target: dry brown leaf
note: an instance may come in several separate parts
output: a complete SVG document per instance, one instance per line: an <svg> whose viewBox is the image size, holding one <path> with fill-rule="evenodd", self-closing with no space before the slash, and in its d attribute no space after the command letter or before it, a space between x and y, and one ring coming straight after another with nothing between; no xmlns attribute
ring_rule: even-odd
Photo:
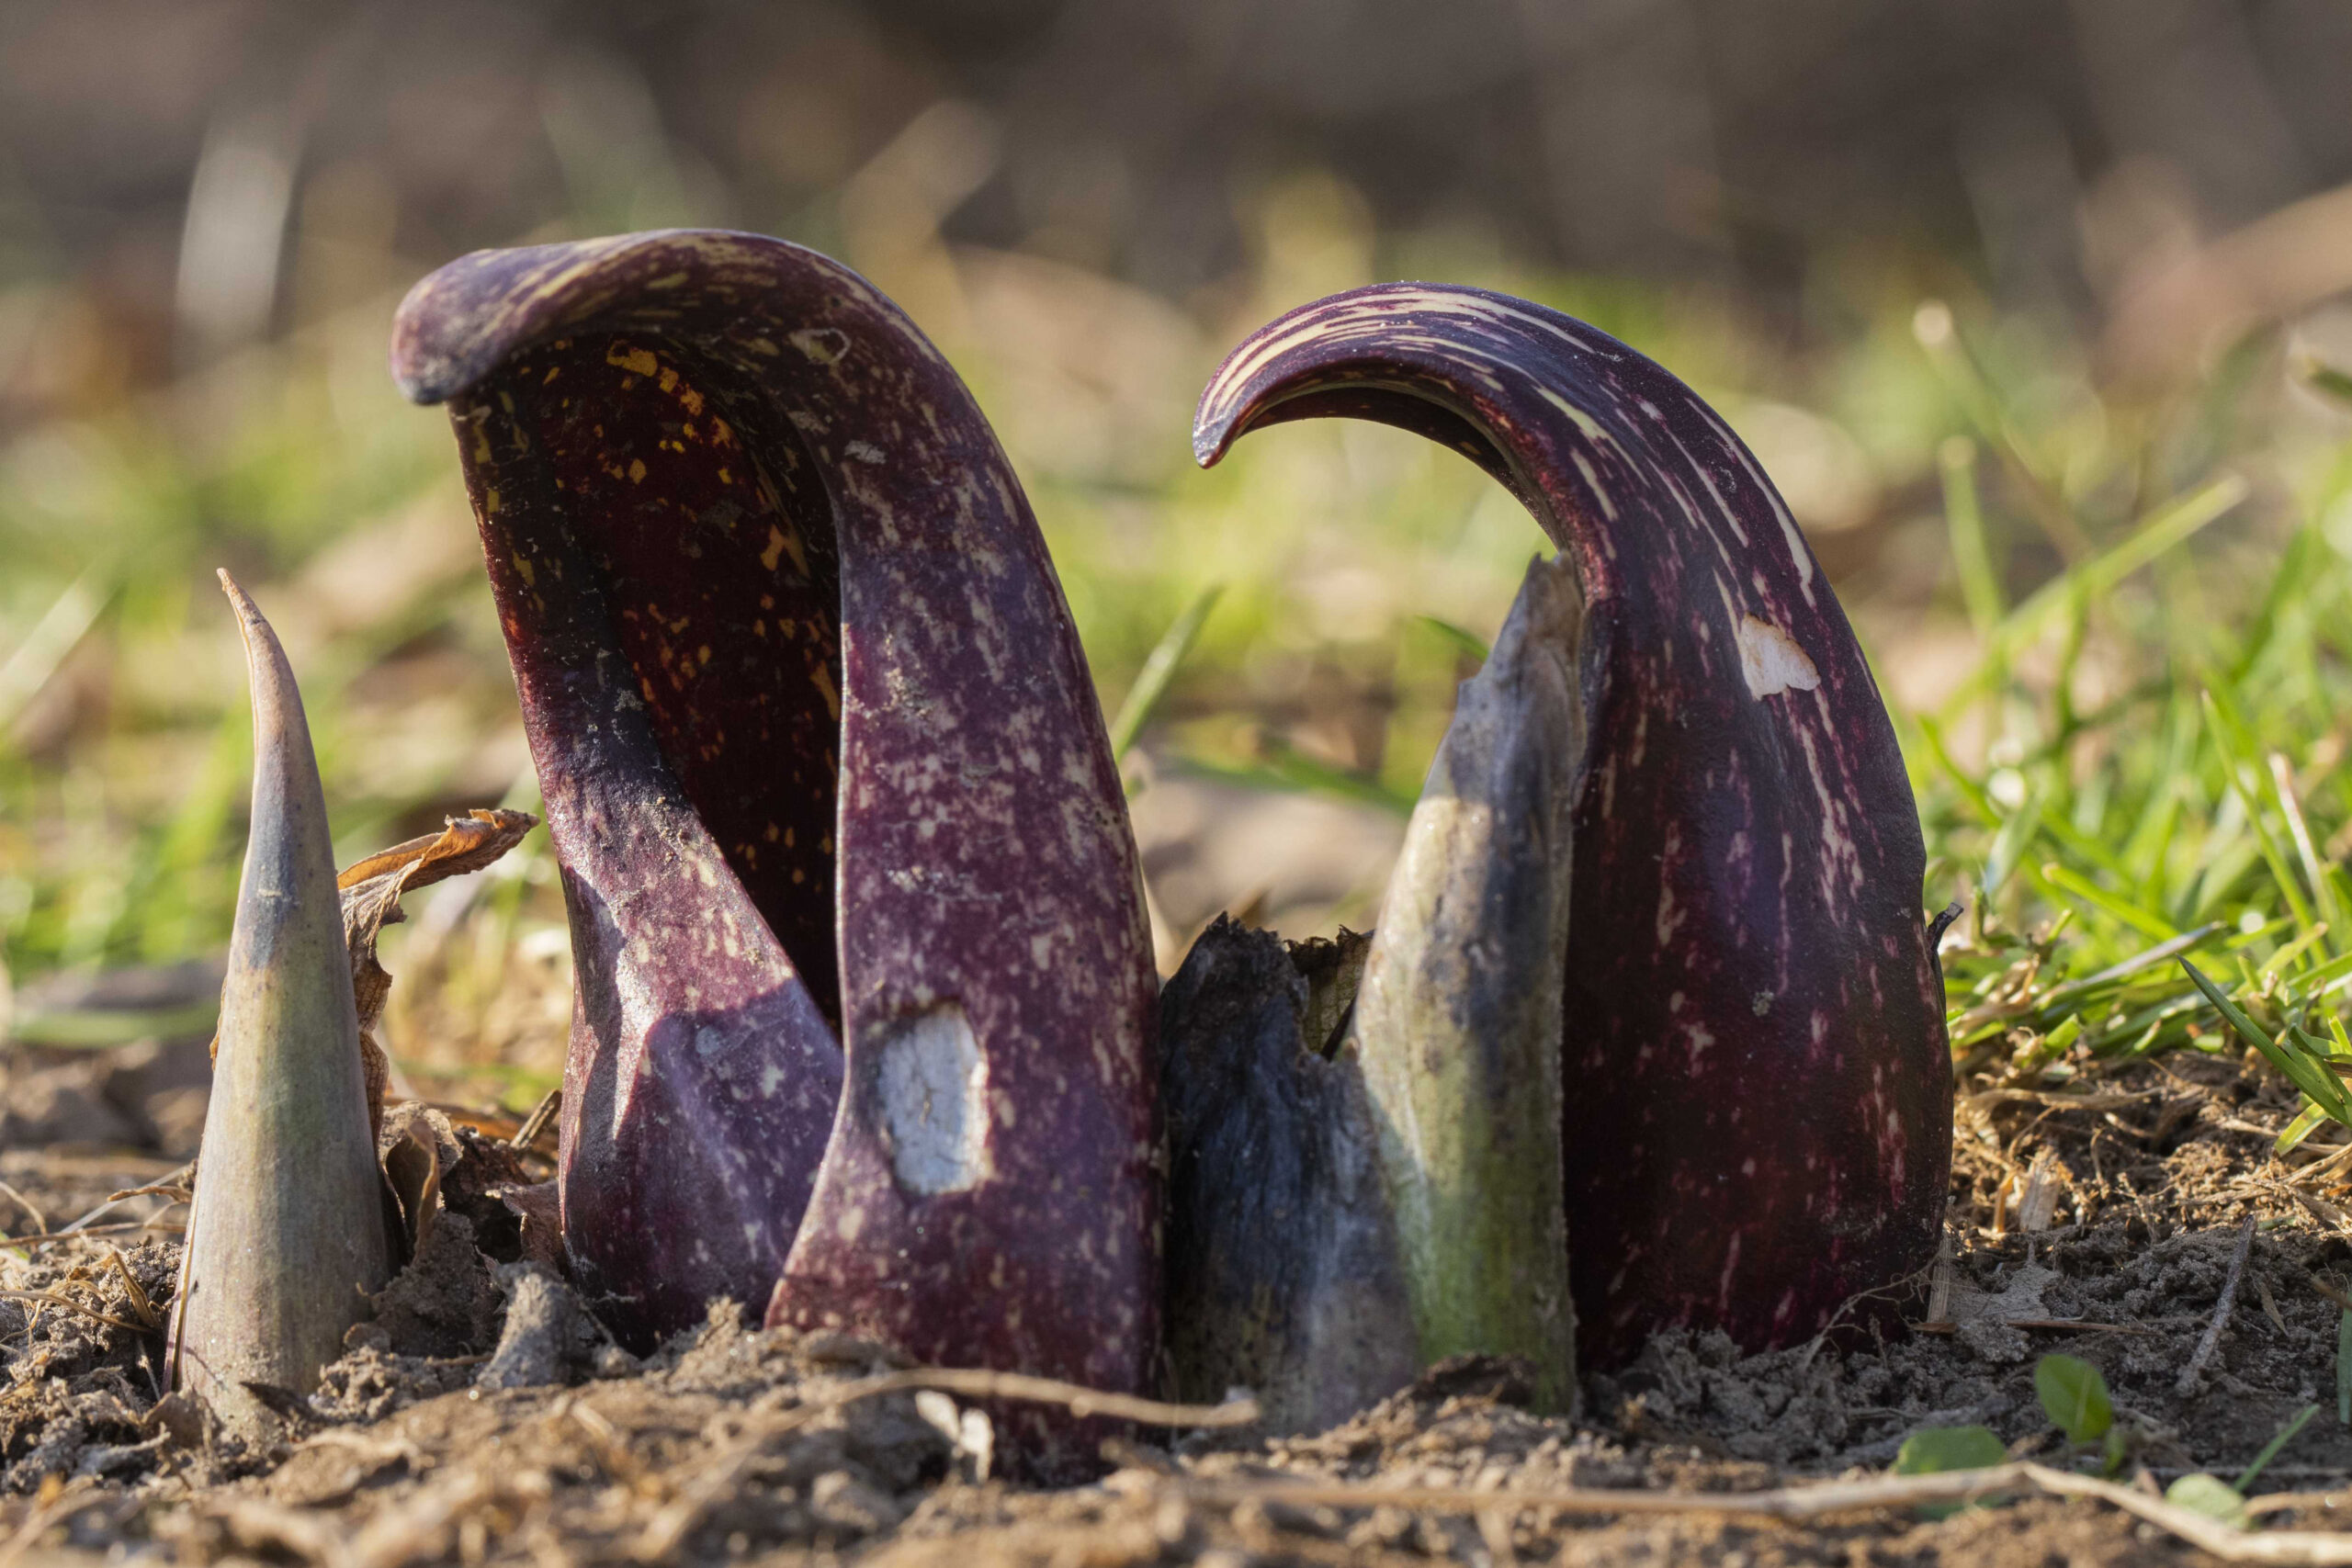
<svg viewBox="0 0 2352 1568"><path fill-rule="evenodd" d="M376 1033L390 990L390 977L377 960L376 944L381 928L405 919L400 904L404 895L446 879L488 867L518 843L538 821L532 814L503 808L474 808L463 817L447 818L441 833L420 836L361 860L338 874L342 914L350 957L372 1127L379 1130L390 1063Z"/></svg>

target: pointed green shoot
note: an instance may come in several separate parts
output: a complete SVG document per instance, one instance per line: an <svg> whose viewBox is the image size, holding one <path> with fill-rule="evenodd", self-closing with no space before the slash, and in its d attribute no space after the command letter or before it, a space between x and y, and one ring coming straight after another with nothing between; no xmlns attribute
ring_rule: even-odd
<svg viewBox="0 0 2352 1568"><path fill-rule="evenodd" d="M203 1136L168 1359L174 1386L200 1394L233 1433L265 1435L272 1419L248 1384L308 1393L390 1270L390 1248L365 1091L356 1007L322 787L297 685L283 649L254 604L223 571L220 580L241 623L248 662L255 732L252 822L223 991L213 1087Z"/></svg>
<svg viewBox="0 0 2352 1568"><path fill-rule="evenodd" d="M1351 1033L1380 1125L1379 1159L1396 1220L1400 1255L1423 1363L1473 1351L1521 1356L1534 1365L1539 1404L1566 1410L1574 1400L1574 1313L1569 1301L1562 1147L1562 1060L1574 772L1586 742L1577 664L1583 604L1569 564L1536 560L1482 671L1461 686L1455 715L1413 813L1373 942Z"/></svg>

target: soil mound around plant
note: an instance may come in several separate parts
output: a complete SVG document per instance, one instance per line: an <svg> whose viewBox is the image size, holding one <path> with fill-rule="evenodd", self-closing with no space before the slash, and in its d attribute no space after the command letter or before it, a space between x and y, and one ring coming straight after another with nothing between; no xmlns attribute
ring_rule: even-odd
<svg viewBox="0 0 2352 1568"><path fill-rule="evenodd" d="M505 1184L538 1174L463 1125L424 1238L314 1395L274 1393L278 1440L241 1448L164 1388L161 1354L177 1267L172 1169L152 1157L17 1147L0 1155L0 1177L46 1230L133 1186L166 1190L122 1201L72 1238L0 1248L0 1540L40 1560L301 1562L856 1561L884 1562L1464 1562L2020 1564L2191 1562L2198 1552L2104 1505L2030 1498L1937 1517L1886 1507L1803 1525L1694 1511L1614 1517L1545 1508L1290 1501L1299 1484L1461 1494L1617 1488L1736 1494L1884 1472L1907 1435L1925 1426L1985 1425L2019 1458L2096 1472L2048 1423L2032 1383L2038 1356L2062 1349L2102 1369L2127 1442L2122 1479L2207 1470L2230 1480L2307 1404L2322 1409L2273 1460L2254 1491L2319 1493L2352 1481L2352 1434L2336 1419L2336 1348L2352 1237L2327 1146L2272 1156L2288 1092L2256 1066L2188 1055L2109 1073L2091 1089L1963 1092L1947 1254L1925 1293L1933 1319L1897 1337L1862 1332L1752 1356L1718 1336L1658 1335L1629 1366L1586 1375L1574 1419L1535 1415L1523 1368L1481 1357L1441 1364L1408 1389L1317 1435L1134 1429L1106 1444L1101 1481L1052 1491L1008 1484L994 1450L993 1404L872 1380L904 1364L865 1342L749 1328L734 1303L641 1360L612 1343L560 1273L526 1255ZM2250 1215L2255 1223L2230 1313L2198 1366ZM2334 1516L2317 1506L2268 1521L2324 1529Z"/></svg>

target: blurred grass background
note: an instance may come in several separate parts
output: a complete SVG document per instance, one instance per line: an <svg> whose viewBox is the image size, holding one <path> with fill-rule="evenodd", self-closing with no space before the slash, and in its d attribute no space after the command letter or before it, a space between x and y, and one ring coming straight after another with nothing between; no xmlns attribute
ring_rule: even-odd
<svg viewBox="0 0 2352 1568"><path fill-rule="evenodd" d="M682 6L38 4L0 5L0 950L17 989L14 1038L62 1048L153 1029L57 1000L91 974L202 958L224 944L243 840L249 739L234 636L210 570L235 570L279 627L302 678L345 861L474 806L536 797L444 418L401 402L382 369L390 312L409 283L460 250L682 222L748 226L840 254L899 299L967 377L1031 489L1109 709L1185 607L1223 588L1136 748L1135 807L1166 964L1216 909L1246 906L1289 934L1372 922L1396 838L1464 675L1542 538L1507 496L1458 459L1401 433L1331 423L1281 427L1203 475L1188 456L1192 402L1224 350L1270 316L1335 288L1411 276L1513 291L1583 317L1662 361L1720 407L1781 486L1848 606L1894 709L1930 841L1925 906L1972 906L1946 958L1962 1066L2009 1081L2050 1081L2097 1057L2220 1041L2175 966L2143 955L2183 938L2269 1028L2300 1018L2322 1043L2352 980L2352 778L2343 767L2352 691L2352 24L2334 6L2266 0L2081 0L2070 6L1793 0L1774 23L1723 5L1082 4ZM481 879L437 888L387 941L394 1055L421 1088L524 1103L560 1072L570 962L543 839Z"/></svg>

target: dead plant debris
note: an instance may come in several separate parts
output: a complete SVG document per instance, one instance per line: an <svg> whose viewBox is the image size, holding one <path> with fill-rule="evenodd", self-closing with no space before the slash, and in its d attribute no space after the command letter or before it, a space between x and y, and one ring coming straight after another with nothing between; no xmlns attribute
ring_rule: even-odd
<svg viewBox="0 0 2352 1568"><path fill-rule="evenodd" d="M514 1138L514 1118L396 1105L383 1125L414 1254L311 1397L286 1396L277 1440L240 1447L184 1398L162 1398L159 1334L176 1276L177 1165L142 1149L10 1145L0 1156L7 1227L40 1243L0 1242L0 1561L290 1562L361 1568L430 1562L807 1561L1001 1562L1679 1562L1732 1563L2098 1562L2352 1561L2352 1538L2327 1533L2352 1505L2352 1431L2334 1420L2337 1335L2352 1270L2346 1146L2311 1144L2279 1159L2268 1141L2295 1110L2276 1077L2233 1058L2180 1054L2107 1071L2081 1089L2019 1094L1965 1084L1946 1258L1932 1282L1941 1332L1848 1337L1749 1356L1718 1336L1663 1335L1626 1368L1586 1377L1577 1419L1537 1417L1522 1370L1486 1359L1442 1364L1409 1389L1316 1436L1272 1439L1255 1427L1136 1425L1106 1446L1106 1475L1092 1486L1028 1491L992 1474L993 1415L1013 1397L1083 1398L1083 1391L934 1374L856 1340L751 1330L731 1303L641 1360L611 1343L530 1235L548 1156ZM2031 1388L2036 1356L2061 1348L2101 1368L2129 1447L2111 1486L2049 1426ZM1929 1518L1916 1508L1967 1490L1949 1478L1883 1475L1908 1433L1953 1424L1990 1427L2018 1463L1994 1479L2007 1502ZM2324 1408L2265 1472L2255 1531L2183 1521L2158 1498L2164 1483L2193 1469L2231 1475L2309 1403ZM105 1085L119 1063L18 1047L6 1055L0 1107L55 1100L41 1074ZM1204 1412L1105 1408L1100 1414L1199 1422Z"/></svg>

